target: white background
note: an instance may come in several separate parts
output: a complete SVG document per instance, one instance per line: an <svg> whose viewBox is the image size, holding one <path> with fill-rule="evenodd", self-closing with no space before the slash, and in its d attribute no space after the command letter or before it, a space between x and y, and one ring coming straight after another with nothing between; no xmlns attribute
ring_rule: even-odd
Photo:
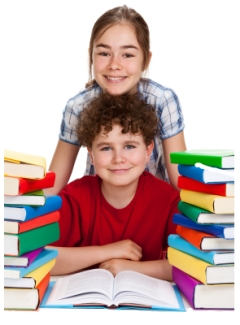
<svg viewBox="0 0 240 325"><path fill-rule="evenodd" d="M1 1L0 15L1 33L1 114L2 148L45 156L49 165L57 143L62 113L68 99L78 93L84 86L88 78L88 44L92 26L100 15L113 7L125 4L139 12L149 25L151 40L152 61L148 73L149 77L165 86L172 88L178 95L185 119L185 138L188 149L213 148L238 149L237 137L239 101L239 77L240 69L239 32L240 28L238 7L239 1L228 0L224 1L206 0L156 0L140 1L136 0L116 1L48 0L21 0ZM166 313L116 313L110 312L104 313L92 313L90 319L96 315L99 322L111 320L116 315L117 321L133 320L146 322L147 316L153 325L165 317ZM71 179L82 176L85 164L85 150L81 148ZM33 320L44 313L30 313ZM14 319L15 312L6 314ZM79 319L78 323L82 322L81 314L78 314ZM221 319L224 319L225 312L221 312ZM184 316L184 323L189 316ZM226 317L231 317L228 312Z"/></svg>

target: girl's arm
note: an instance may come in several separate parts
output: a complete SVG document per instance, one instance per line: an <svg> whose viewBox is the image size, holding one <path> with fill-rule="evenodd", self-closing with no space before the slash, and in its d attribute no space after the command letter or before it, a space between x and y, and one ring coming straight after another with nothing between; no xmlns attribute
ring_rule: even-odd
<svg viewBox="0 0 240 325"><path fill-rule="evenodd" d="M172 186L178 190L179 190L177 186L177 180L179 175L178 170L178 165L176 164L171 164L170 161L170 153L176 151L182 151L186 150L186 146L183 131L170 138L163 140L162 140L164 155L167 170L169 177L170 182Z"/></svg>
<svg viewBox="0 0 240 325"><path fill-rule="evenodd" d="M136 261L120 259L114 259L107 261L100 264L99 268L102 268L110 271L114 276L121 271L126 270L130 270L138 272L152 277L168 281L172 281L172 267L169 263L167 259L151 261Z"/></svg>
<svg viewBox="0 0 240 325"><path fill-rule="evenodd" d="M126 259L136 261L140 260L142 256L142 250L140 246L130 240L123 240L121 241L101 246L70 247L57 247L49 246L49 248L53 248L58 250L58 255L56 259L56 264L51 270L51 275L57 275L73 273L89 267L115 258L118 259Z"/></svg>
<svg viewBox="0 0 240 325"><path fill-rule="evenodd" d="M77 155L79 151L80 147L75 145L70 144L61 140L59 140L49 168L49 170L54 172L56 173L56 177L54 187L46 189L44 189L44 193L46 194L57 195L60 191L68 182L72 172Z"/></svg>

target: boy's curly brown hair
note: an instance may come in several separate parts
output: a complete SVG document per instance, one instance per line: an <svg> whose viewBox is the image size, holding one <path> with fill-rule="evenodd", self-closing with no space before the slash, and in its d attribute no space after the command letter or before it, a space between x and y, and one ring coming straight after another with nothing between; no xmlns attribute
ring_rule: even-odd
<svg viewBox="0 0 240 325"><path fill-rule="evenodd" d="M145 144L148 145L151 143L158 131L158 121L154 107L143 100L141 94L137 93L132 95L128 94L118 95L114 96L104 92L94 99L80 112L76 129L77 136L80 143L83 146L91 148L94 140L100 132L103 126L104 134L106 134L112 130L112 125L115 124L122 126L122 134L130 133L135 135L138 134L142 134Z"/></svg>

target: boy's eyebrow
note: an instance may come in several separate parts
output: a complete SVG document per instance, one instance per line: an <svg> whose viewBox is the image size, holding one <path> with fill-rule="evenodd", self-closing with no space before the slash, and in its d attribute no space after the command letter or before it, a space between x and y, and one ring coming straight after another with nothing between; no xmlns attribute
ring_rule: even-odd
<svg viewBox="0 0 240 325"><path fill-rule="evenodd" d="M97 148L103 146L110 146L114 144L113 142L101 142L96 145ZM127 140L129 141L125 141L123 144L125 145L130 144L134 144L138 145L139 143L138 141L134 140Z"/></svg>
<svg viewBox="0 0 240 325"><path fill-rule="evenodd" d="M139 48L133 45L124 45L119 48L123 49L127 49L132 48L138 50L139 50ZM100 43L101 44L97 44L96 47L101 47L109 49L111 49L111 48L110 46L106 44Z"/></svg>

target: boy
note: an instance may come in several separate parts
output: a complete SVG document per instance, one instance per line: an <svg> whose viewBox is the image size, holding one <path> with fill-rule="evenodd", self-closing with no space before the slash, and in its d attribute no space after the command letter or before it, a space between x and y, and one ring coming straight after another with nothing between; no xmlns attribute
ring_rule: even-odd
<svg viewBox="0 0 240 325"><path fill-rule="evenodd" d="M157 119L154 108L141 99L139 94L112 96L103 92L99 97L91 101L89 105L79 115L77 129L78 139L82 145L86 146L89 153L97 175L93 176L85 176L70 183L59 193L63 201L60 222L60 239L52 245L57 246L59 253L56 263L50 274L55 275L71 273L91 267L98 267L107 269L115 275L125 269L137 271L164 280L171 280L171 267L165 257L168 235L175 232L176 226L172 222L172 216L177 211L177 204L179 200L179 192L166 182L159 179L144 170L153 149L153 139L157 132Z"/></svg>

